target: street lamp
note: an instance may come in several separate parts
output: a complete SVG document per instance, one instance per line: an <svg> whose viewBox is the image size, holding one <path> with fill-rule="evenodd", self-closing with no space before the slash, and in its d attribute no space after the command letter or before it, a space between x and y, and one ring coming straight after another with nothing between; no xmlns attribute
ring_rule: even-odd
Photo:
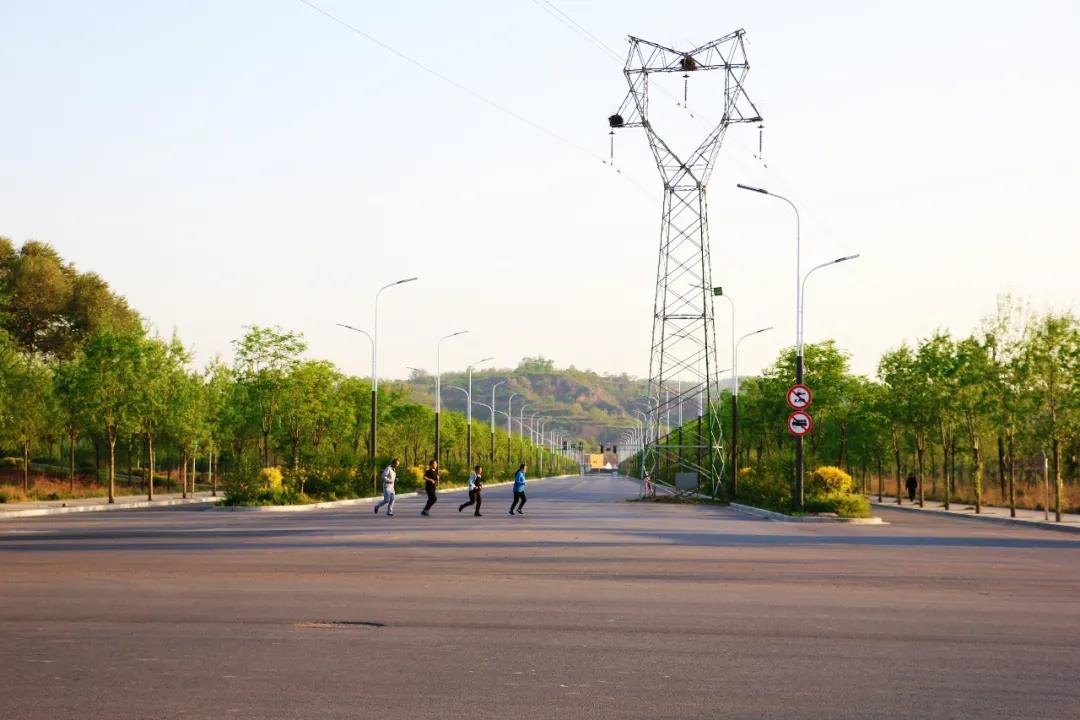
<svg viewBox="0 0 1080 720"><path fill-rule="evenodd" d="M377 393L378 385L377 362L378 316L379 298L383 291L389 288L419 280L419 277L410 277L389 283L381 287L375 294L373 320L373 332L370 336L364 331L348 326L342 326L367 335L371 341L372 350L371 371L371 422L369 459L373 462L373 487L377 486L377 469L374 465L374 461L377 456Z"/></svg>
<svg viewBox="0 0 1080 720"><path fill-rule="evenodd" d="M507 461L508 465L512 465L512 449L511 445L512 435L512 400L520 394L518 393L512 393L508 399L507 422L507 432L508 436L507 447Z"/></svg>
<svg viewBox="0 0 1080 720"><path fill-rule="evenodd" d="M490 430L490 450L491 452L490 461L494 467L495 461L495 417L494 413L495 403L495 392L497 387L509 382L505 379L493 384L491 391L492 397L491 407L493 412Z"/></svg>
<svg viewBox="0 0 1080 720"><path fill-rule="evenodd" d="M796 337L795 380L796 384L803 384L803 362L800 327L801 309L801 287L802 283L801 268L801 219L798 209L790 199L764 189L743 184L737 184L738 188L774 197L783 201L789 205L795 213L796 221L796 287L795 308L796 320L795 327ZM798 510L803 510L803 485L804 481L803 456L803 436L795 437L795 498Z"/></svg>
<svg viewBox="0 0 1080 720"><path fill-rule="evenodd" d="M471 401L472 395L472 371L474 366L495 359L492 357L487 357L470 364L467 369L468 375L468 395L469 401L467 409L467 447L468 467L473 467L472 436L472 405Z"/></svg>
<svg viewBox="0 0 1080 720"><path fill-rule="evenodd" d="M803 276L800 289L800 300L799 305L800 311L798 333L798 355L802 355L804 340L804 325L805 293L806 281L817 270L833 265L859 258L861 254L853 254L822 263L812 268Z"/></svg>
<svg viewBox="0 0 1080 720"><path fill-rule="evenodd" d="M441 425L440 421L441 409L441 346L442 342L450 338L462 335L468 333L468 330L462 330L444 336L439 339L437 343L436 358L436 400L435 423L435 459L441 462Z"/></svg>
<svg viewBox="0 0 1080 720"><path fill-rule="evenodd" d="M737 364L738 348L742 341L749 337L769 331L774 327L768 326L745 334L738 339L733 350L733 372L734 380L732 390L732 439L731 443L732 471L732 497L737 496L738 478L738 399L739 393Z"/></svg>

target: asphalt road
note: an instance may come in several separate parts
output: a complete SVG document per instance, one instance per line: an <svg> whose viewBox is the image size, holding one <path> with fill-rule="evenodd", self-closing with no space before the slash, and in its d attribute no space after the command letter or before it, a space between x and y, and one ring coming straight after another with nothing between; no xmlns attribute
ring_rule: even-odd
<svg viewBox="0 0 1080 720"><path fill-rule="evenodd" d="M1080 537L882 510L890 525L781 524L747 517L722 507L658 505L624 501L637 490L629 481L604 477L532 482L525 517L508 517L509 488L489 488L482 519L455 511L461 495L445 495L430 518L419 517L419 499L400 500L397 517L374 516L368 506L294 514L243 514L188 508L0 521L0 719L75 718L377 718L384 720L411 718L1056 718L1080 717Z"/></svg>

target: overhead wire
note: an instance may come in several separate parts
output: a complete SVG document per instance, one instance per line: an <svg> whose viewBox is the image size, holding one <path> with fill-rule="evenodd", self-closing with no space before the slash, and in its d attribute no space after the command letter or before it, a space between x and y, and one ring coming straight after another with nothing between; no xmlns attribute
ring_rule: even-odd
<svg viewBox="0 0 1080 720"><path fill-rule="evenodd" d="M361 28L338 16L310 0L297 0L302 4L317 12L332 21L434 77L465 93L480 102L585 155L615 169L617 173L643 193L651 198L655 195L648 190L638 181L613 166L599 154L509 108L384 42Z"/></svg>

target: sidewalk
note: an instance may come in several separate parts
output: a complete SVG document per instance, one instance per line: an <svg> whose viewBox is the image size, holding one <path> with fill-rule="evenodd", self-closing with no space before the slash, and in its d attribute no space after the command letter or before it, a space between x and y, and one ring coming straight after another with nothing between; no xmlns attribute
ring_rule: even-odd
<svg viewBox="0 0 1080 720"><path fill-rule="evenodd" d="M1050 510L1048 522L1044 520L1044 512L1039 510L1016 509L1016 518L1010 517L1009 507L990 506L983 504L981 514L976 514L973 505L963 502L950 502L950 510L945 510L942 502L926 500L924 508L920 508L917 503L910 503L905 496L901 505L897 505L895 495L891 498L885 496L882 502L878 502L875 495L867 496L873 505L884 509L889 508L915 512L921 512L981 521L1027 527L1036 527L1068 532L1080 533L1080 514L1070 513L1062 513L1062 522L1056 522L1054 512Z"/></svg>
<svg viewBox="0 0 1080 720"><path fill-rule="evenodd" d="M154 502L148 501L144 494L116 496L114 504L109 504L107 497L82 498L77 499L0 504L0 519L43 516L81 512L110 511L133 509L142 509L180 505L215 503L224 499L223 493L219 492L218 497L212 497L210 491L202 491L185 499L178 493L156 493Z"/></svg>

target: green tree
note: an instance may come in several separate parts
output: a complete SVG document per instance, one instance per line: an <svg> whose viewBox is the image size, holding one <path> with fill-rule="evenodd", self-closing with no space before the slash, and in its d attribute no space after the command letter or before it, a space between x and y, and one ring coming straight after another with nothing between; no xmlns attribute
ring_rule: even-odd
<svg viewBox="0 0 1080 720"><path fill-rule="evenodd" d="M1062 510L1062 493L1061 448L1071 431L1075 431L1077 420L1077 395L1080 391L1080 330L1073 315L1049 313L1029 325L1025 338L1021 362L1022 372L1041 411L1035 423L1050 446L1051 472L1055 490L1054 504L1056 517L1060 522Z"/></svg>
<svg viewBox="0 0 1080 720"><path fill-rule="evenodd" d="M288 375L299 362L299 356L307 348L302 335L277 328L249 326L245 335L234 343L236 381L243 387L245 400L253 405L258 416L261 436L261 460L264 468L271 465L271 436Z"/></svg>
<svg viewBox="0 0 1080 720"><path fill-rule="evenodd" d="M114 331L106 329L95 332L76 356L73 380L79 396L82 400L83 426L100 428L108 447L108 495L110 504L115 502L115 482L116 472L115 451L117 439L123 435L138 430L139 406L142 395L139 383L144 374L142 369L144 342L142 333Z"/></svg>

